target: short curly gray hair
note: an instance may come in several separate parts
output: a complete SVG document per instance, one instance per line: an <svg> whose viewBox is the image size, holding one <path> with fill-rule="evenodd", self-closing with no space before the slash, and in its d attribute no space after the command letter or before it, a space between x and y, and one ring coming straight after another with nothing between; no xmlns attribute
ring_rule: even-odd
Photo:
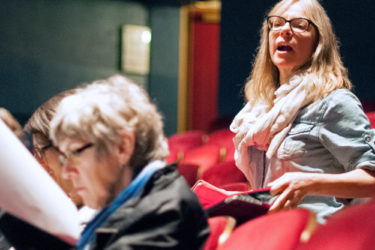
<svg viewBox="0 0 375 250"><path fill-rule="evenodd" d="M164 134L162 116L143 89L125 77L120 75L116 75L104 80L99 80L87 85L83 89L72 95L67 97L60 103L55 116L51 122L51 126L50 137L55 145L65 138L80 139L95 143L98 153L108 154L112 146L116 145L120 141L121 135L124 131L132 131L135 135L135 149L130 161L130 167L142 167L154 160L164 160L168 153L168 147L167 140Z"/></svg>

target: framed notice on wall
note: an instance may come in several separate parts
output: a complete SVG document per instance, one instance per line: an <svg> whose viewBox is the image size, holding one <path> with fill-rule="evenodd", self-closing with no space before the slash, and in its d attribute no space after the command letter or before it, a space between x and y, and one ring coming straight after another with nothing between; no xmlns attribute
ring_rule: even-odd
<svg viewBox="0 0 375 250"><path fill-rule="evenodd" d="M124 25L122 28L122 41L121 48L122 46L121 63L121 67L124 72L134 74L147 75L149 72L150 52L151 32L150 28L146 26L132 25Z"/></svg>

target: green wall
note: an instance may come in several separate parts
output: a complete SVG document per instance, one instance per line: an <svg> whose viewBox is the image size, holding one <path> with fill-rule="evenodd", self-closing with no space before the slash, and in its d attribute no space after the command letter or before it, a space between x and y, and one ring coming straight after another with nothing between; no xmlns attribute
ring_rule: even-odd
<svg viewBox="0 0 375 250"><path fill-rule="evenodd" d="M130 1L68 0L61 1L55 0L3 0L0 9L0 24L1 28L0 49L0 105L10 110L23 123L39 105L60 91L74 87L81 83L107 77L115 73L120 73L120 27L125 24L148 25L148 9L142 4ZM141 84L146 84L146 77L130 76Z"/></svg>
<svg viewBox="0 0 375 250"><path fill-rule="evenodd" d="M178 85L178 70L179 34L180 12L179 7L169 6L150 7L150 21L151 29L153 34L151 46L151 63L149 85L148 90L150 95L163 113L164 117L166 135L170 135L176 133L177 129L177 113L178 109L177 105Z"/></svg>
<svg viewBox="0 0 375 250"><path fill-rule="evenodd" d="M80 84L107 77L116 73L120 73L120 28L125 24L143 25L150 26L152 33L150 71L149 76L133 75L128 76L147 89L164 116L166 135L176 134L177 128L178 57L180 7L175 5L155 4L150 5L135 1L117 0L2 0L0 11L0 107L4 107L11 111L21 123L25 122L36 108L51 97L63 90L75 87Z"/></svg>

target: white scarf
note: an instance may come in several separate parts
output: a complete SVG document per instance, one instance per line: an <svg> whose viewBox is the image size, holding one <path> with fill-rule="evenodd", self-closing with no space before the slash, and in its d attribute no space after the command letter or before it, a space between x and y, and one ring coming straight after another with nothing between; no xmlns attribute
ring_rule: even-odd
<svg viewBox="0 0 375 250"><path fill-rule="evenodd" d="M288 132L299 110L306 105L313 101L314 86L313 81L310 75L292 77L289 82L282 84L275 92L275 98L272 106L268 104L263 100L251 105L248 102L243 109L237 114L230 126L231 131L236 134L233 140L236 149L235 154L235 158L237 167L244 172L249 170L249 156L247 150L248 146L256 146L259 150L267 151L266 156L269 160L277 150Z"/></svg>

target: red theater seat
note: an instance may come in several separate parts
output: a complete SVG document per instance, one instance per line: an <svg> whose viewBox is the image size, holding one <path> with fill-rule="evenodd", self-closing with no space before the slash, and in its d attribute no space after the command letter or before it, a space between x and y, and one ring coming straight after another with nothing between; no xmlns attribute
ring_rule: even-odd
<svg viewBox="0 0 375 250"><path fill-rule="evenodd" d="M235 134L228 129L222 129L214 131L212 133L208 135L207 145L208 144L217 144L223 146L233 145L233 138Z"/></svg>
<svg viewBox="0 0 375 250"><path fill-rule="evenodd" d="M234 152L235 150L233 142L233 138L235 134L228 129L226 128L227 129L223 129L217 130L208 135L207 143L205 144L215 144L220 146L225 153L225 157L224 161L230 160L234 160Z"/></svg>
<svg viewBox="0 0 375 250"><path fill-rule="evenodd" d="M199 166L195 164L187 164L182 163L178 164L178 170L180 173L186 180L189 186L191 187L195 184L197 180L197 176L199 175Z"/></svg>
<svg viewBox="0 0 375 250"><path fill-rule="evenodd" d="M218 250L246 250L250 249L273 250L294 250L304 236L308 231L313 229L316 223L314 214L308 210L302 209L294 209L292 210L284 211L273 214L262 216L247 222L236 228L224 244L218 247Z"/></svg>
<svg viewBox="0 0 375 250"><path fill-rule="evenodd" d="M318 250L322 249L327 250L362 250L375 249L375 202L373 199L372 201L346 208L343 210L335 214L326 221L326 224L319 226L315 232L312 235L309 241L305 243L301 243L297 249L300 250Z"/></svg>
<svg viewBox="0 0 375 250"><path fill-rule="evenodd" d="M204 169L201 178L206 181L216 186L221 186L227 184L238 182L246 182L246 178L242 172L237 168L234 161L225 161L213 165L208 168Z"/></svg>
<svg viewBox="0 0 375 250"><path fill-rule="evenodd" d="M208 223L210 228L210 234L206 241L205 245L203 249L206 250L216 250L218 246L224 243L230 235L233 230L235 227L236 223L235 219L229 216L216 216L218 217L213 217L208 219Z"/></svg>
<svg viewBox="0 0 375 250"><path fill-rule="evenodd" d="M375 128L375 111L371 112L367 112L366 114L369 119L371 128Z"/></svg>
<svg viewBox="0 0 375 250"><path fill-rule="evenodd" d="M205 145L186 151L182 163L187 164L194 164L198 165L202 172L202 173L207 169L213 165L218 163L220 160L222 156L221 155L220 147L217 145ZM199 179L202 176L198 176Z"/></svg>
<svg viewBox="0 0 375 250"><path fill-rule="evenodd" d="M171 163L176 161L180 163L183 159L186 151L196 147L202 146L204 142L205 138L205 134L201 131L189 131L181 133L180 133L173 135L168 138L168 143L170 154L166 159L167 163Z"/></svg>

